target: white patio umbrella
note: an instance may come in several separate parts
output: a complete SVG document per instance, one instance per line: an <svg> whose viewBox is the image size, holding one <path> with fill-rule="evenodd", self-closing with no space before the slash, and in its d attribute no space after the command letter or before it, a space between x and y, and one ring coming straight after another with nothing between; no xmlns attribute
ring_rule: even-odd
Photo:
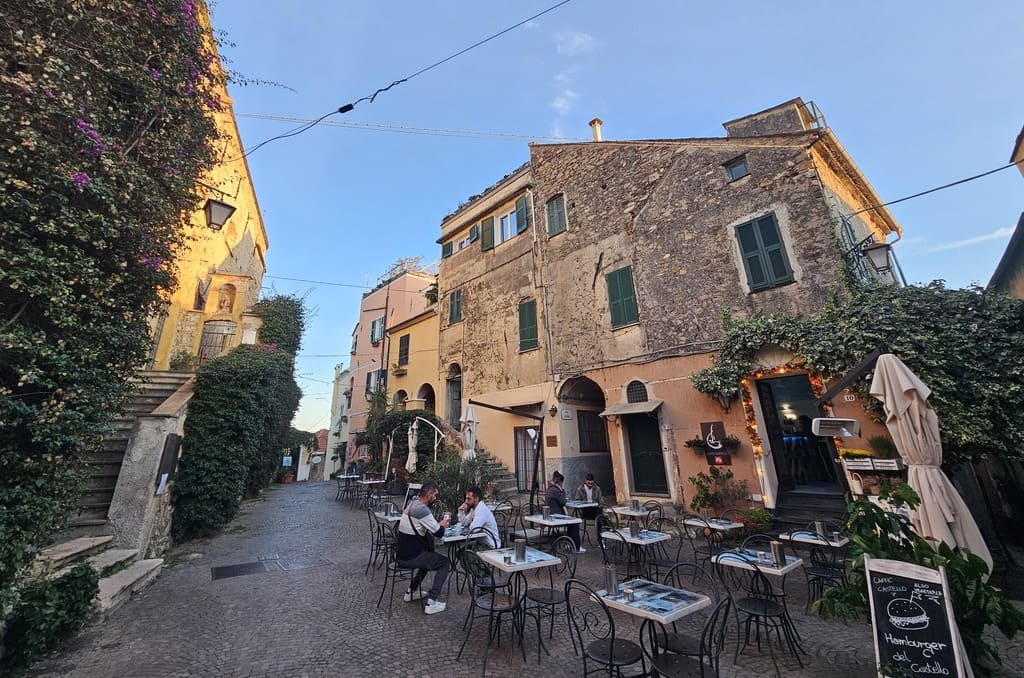
<svg viewBox="0 0 1024 678"><path fill-rule="evenodd" d="M417 456L416 448L418 441L418 421L414 420L413 424L408 428L408 446L409 452L405 468L410 473L416 472Z"/></svg>
<svg viewBox="0 0 1024 678"><path fill-rule="evenodd" d="M927 401L931 391L906 365L892 354L882 354L878 359L869 393L882 401L887 418L886 424L891 436L908 468L908 484L920 495L921 503L911 517L912 526L921 536L943 541L950 545L966 548L986 562L991 573L992 557L975 522L962 498L945 474L941 471L942 451L937 414Z"/></svg>
<svg viewBox="0 0 1024 678"><path fill-rule="evenodd" d="M471 460L476 458L476 453L475 449L477 437L476 435L479 422L475 409L473 405L468 405L461 419L462 429L462 437L465 449L462 458L465 460Z"/></svg>

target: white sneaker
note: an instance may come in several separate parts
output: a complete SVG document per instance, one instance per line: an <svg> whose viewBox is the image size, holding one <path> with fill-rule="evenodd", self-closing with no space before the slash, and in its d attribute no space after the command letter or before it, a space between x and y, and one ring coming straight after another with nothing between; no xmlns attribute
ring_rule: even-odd
<svg viewBox="0 0 1024 678"><path fill-rule="evenodd" d="M428 599L427 604L424 610L427 615L438 613L443 611L446 607L446 603L432 600Z"/></svg>
<svg viewBox="0 0 1024 678"><path fill-rule="evenodd" d="M578 554L582 554L586 553L586 549L582 547L581 547L576 551Z"/></svg>
<svg viewBox="0 0 1024 678"><path fill-rule="evenodd" d="M425 592L421 590L415 592L409 591L406 592L403 597L404 602L410 602L420 600L425 596Z"/></svg>

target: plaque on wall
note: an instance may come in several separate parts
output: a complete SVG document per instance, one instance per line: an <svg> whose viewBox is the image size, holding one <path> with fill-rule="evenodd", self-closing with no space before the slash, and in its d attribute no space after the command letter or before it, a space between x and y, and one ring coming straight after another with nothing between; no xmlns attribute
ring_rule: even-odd
<svg viewBox="0 0 1024 678"><path fill-rule="evenodd" d="M732 466L731 454L727 453L716 453L708 452L706 455L706 460L709 466Z"/></svg>

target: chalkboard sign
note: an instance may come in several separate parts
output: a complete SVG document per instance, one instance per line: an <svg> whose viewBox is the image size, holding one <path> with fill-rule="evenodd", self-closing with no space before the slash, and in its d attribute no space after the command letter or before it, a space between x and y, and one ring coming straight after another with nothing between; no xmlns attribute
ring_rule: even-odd
<svg viewBox="0 0 1024 678"><path fill-rule="evenodd" d="M899 561L866 558L864 560L868 582L878 674L887 678L922 676L964 677L959 637L943 568L937 570Z"/></svg>

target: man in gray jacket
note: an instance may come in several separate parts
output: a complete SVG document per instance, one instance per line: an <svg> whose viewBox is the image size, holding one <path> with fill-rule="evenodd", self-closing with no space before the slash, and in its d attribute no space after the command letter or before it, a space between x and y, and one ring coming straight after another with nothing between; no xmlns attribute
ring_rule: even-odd
<svg viewBox="0 0 1024 678"><path fill-rule="evenodd" d="M424 610L426 614L434 614L445 610L446 604L438 600L445 581L450 571L450 563L448 558L433 551L434 539L443 536L450 520L446 519L438 522L429 509L431 503L436 499L438 492L436 484L426 481L420 489L417 498L413 500L405 510L399 522L397 548L396 552L399 566L417 570L405 595L405 601L419 600L423 596L420 586L428 571L435 572Z"/></svg>

